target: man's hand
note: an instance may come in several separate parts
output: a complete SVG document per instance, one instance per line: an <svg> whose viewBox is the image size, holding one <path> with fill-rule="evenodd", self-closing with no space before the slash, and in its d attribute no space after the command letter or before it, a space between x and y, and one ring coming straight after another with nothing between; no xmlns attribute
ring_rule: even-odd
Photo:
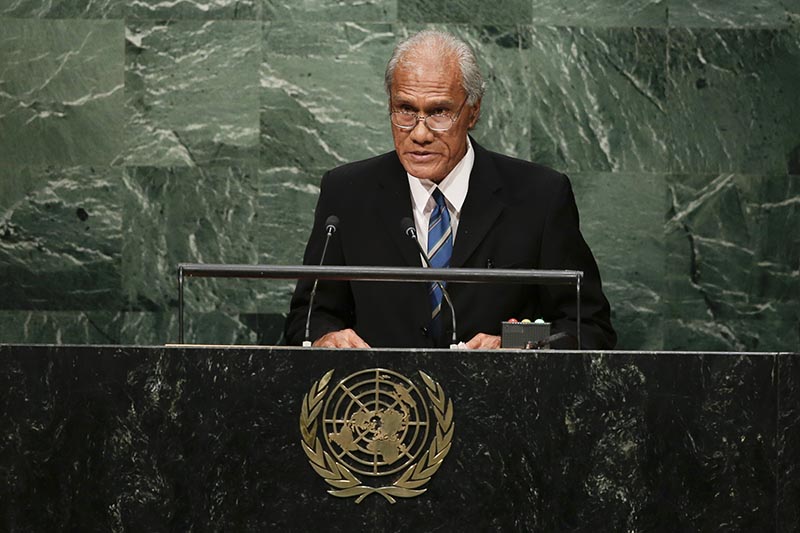
<svg viewBox="0 0 800 533"><path fill-rule="evenodd" d="M327 333L315 341L312 346L316 347L335 348L370 348L370 346L351 329L345 329Z"/></svg>
<svg viewBox="0 0 800 533"><path fill-rule="evenodd" d="M478 333L470 340L465 345L467 349L477 349L486 350L497 349L501 347L501 337L482 333Z"/></svg>

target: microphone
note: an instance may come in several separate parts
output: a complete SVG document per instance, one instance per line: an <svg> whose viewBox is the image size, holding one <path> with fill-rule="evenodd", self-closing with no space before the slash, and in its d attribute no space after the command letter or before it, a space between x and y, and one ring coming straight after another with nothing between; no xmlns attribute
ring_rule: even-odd
<svg viewBox="0 0 800 533"><path fill-rule="evenodd" d="M415 224L410 217L404 217L401 221L401 227L404 233L415 243L421 257L428 268L433 268L426 253L423 249L418 240ZM457 348L456 317L454 307L448 293L445 288L443 283L439 281L434 281L440 289L451 313L452 323L452 328L451 349Z"/></svg>
<svg viewBox="0 0 800 533"><path fill-rule="evenodd" d="M323 266L329 242L332 236L337 230L340 222L338 217L335 215L330 215L325 222L326 237L320 261L320 266ZM317 289L319 278L315 278L309 300L307 315L305 326L305 336L302 345L304 347L309 347L313 344L310 340L310 323L313 304Z"/></svg>

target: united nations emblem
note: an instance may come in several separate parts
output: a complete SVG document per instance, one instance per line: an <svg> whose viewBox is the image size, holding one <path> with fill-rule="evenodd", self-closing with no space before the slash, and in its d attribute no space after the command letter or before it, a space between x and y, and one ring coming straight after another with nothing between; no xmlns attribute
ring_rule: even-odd
<svg viewBox="0 0 800 533"><path fill-rule="evenodd" d="M439 468L450 449L454 429L452 401L448 400L438 383L424 372L418 371L424 385L424 395L409 378L389 370L377 368L360 371L346 377L328 391L334 370L329 371L313 385L303 399L300 418L302 445L312 467L331 487L329 494L341 498L354 497L357 504L370 494L379 494L394 504L397 498L408 498L418 496L427 490L426 485ZM380 485L379 478L395 477L390 485ZM358 475L376 479L377 483L363 483Z"/></svg>

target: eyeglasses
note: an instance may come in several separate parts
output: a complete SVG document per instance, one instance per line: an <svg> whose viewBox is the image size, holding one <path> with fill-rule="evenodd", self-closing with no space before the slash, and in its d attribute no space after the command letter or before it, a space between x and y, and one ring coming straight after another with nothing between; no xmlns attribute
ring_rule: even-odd
<svg viewBox="0 0 800 533"><path fill-rule="evenodd" d="M454 115L440 113L423 116L416 113L405 111L395 111L390 113L391 121L396 127L405 130L410 130L416 127L417 123L422 120L427 128L433 131L440 132L449 130L460 116L461 111L466 103L466 98Z"/></svg>

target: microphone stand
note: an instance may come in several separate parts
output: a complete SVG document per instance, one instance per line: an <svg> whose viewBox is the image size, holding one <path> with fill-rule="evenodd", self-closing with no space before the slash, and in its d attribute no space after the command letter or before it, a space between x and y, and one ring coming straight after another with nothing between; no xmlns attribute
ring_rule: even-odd
<svg viewBox="0 0 800 533"><path fill-rule="evenodd" d="M402 220L404 232L411 238L416 245L420 255L427 267L433 269L433 267L427 255L424 251L417 238L416 230L414 225L408 217ZM449 295L444 286L439 280L434 281L442 292L444 298L450 309L452 324L452 332L450 348L457 349L458 345L456 329L456 320L454 307Z"/></svg>
<svg viewBox="0 0 800 533"><path fill-rule="evenodd" d="M307 315L305 326L305 331L304 340L302 344L303 347L311 347L312 343L310 340L310 325L311 315L319 278L315 278L309 300ZM329 242L332 235L336 232L339 221L338 217L331 215L326 221L326 237L321 257L320 266L323 266Z"/></svg>

